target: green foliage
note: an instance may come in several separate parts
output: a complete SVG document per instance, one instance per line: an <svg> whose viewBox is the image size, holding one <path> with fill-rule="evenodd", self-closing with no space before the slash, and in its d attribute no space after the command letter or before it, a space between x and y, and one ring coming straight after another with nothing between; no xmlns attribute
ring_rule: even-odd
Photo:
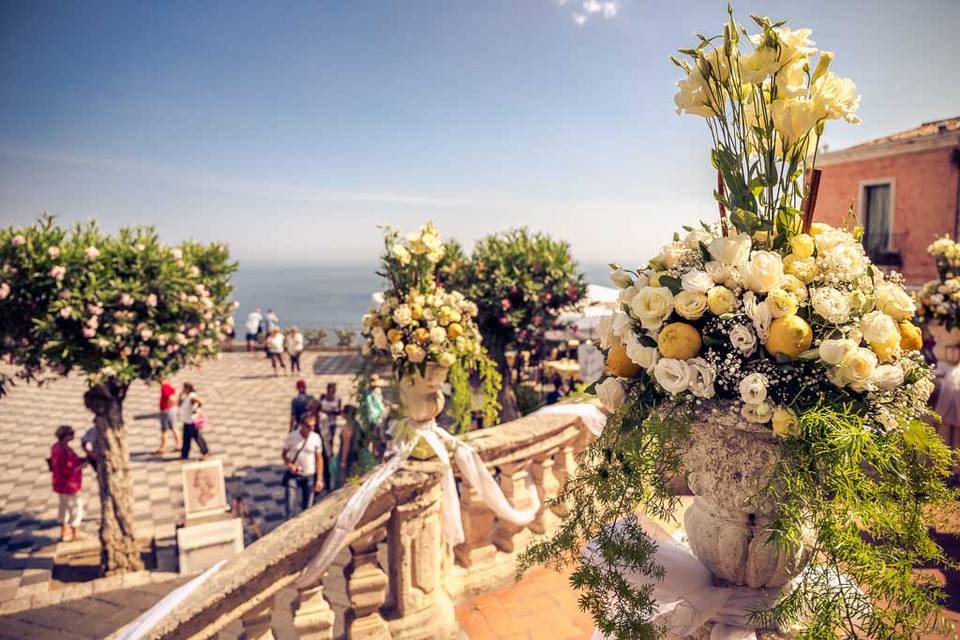
<svg viewBox="0 0 960 640"><path fill-rule="evenodd" d="M0 229L0 331L0 355L15 366L24 379L42 381L48 374L63 375L74 369L85 374L92 385L109 378L127 387L133 380L158 380L217 353L232 318L230 274L236 269L224 245L187 242L175 247L162 245L155 230L149 227L123 228L115 235L106 235L92 222L63 229L48 215L28 227Z"/></svg>
<svg viewBox="0 0 960 640"><path fill-rule="evenodd" d="M338 346L345 347L353 346L356 342L357 334L356 330L349 328L344 328L342 329L336 329L335 333L337 337Z"/></svg>
<svg viewBox="0 0 960 640"><path fill-rule="evenodd" d="M543 401L539 392L534 387L527 385L517 385L514 389L517 401L518 409L521 415L529 415L538 409L543 405Z"/></svg>
<svg viewBox="0 0 960 640"><path fill-rule="evenodd" d="M448 245L446 261L442 276L450 282L450 287L460 291L477 304L479 309L478 323L486 345L499 361L504 349L511 344L525 349L548 330L554 328L557 316L580 301L586 290L585 279L573 258L568 243L554 239L546 234L520 228L488 236L478 241L469 259L465 258L458 246Z"/></svg>
<svg viewBox="0 0 960 640"><path fill-rule="evenodd" d="M307 344L311 346L324 346L329 336L328 332L323 329L308 329L302 331Z"/></svg>

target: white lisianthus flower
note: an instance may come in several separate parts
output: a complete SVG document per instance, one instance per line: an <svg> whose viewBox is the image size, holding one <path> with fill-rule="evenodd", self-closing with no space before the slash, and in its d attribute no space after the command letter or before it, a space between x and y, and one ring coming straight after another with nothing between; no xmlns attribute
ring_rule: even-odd
<svg viewBox="0 0 960 640"><path fill-rule="evenodd" d="M765 302L757 302L755 294L751 291L747 291L743 296L744 311L751 320L758 337L762 343L765 343L769 333L769 329L773 319L771 310Z"/></svg>
<svg viewBox="0 0 960 640"><path fill-rule="evenodd" d="M703 229L694 229L688 233L684 240L687 247L693 250L700 250L700 244L708 245L713 239L714 235Z"/></svg>
<svg viewBox="0 0 960 640"><path fill-rule="evenodd" d="M388 346L388 341L385 331L380 327L375 327L371 333L372 340L376 349L386 349Z"/></svg>
<svg viewBox="0 0 960 640"><path fill-rule="evenodd" d="M426 357L426 352L423 348L416 344L410 343L412 344L407 344L404 350L410 362L417 364L423 362Z"/></svg>
<svg viewBox="0 0 960 640"><path fill-rule="evenodd" d="M730 330L729 337L732 346L745 356L750 356L756 351L757 343L757 339L753 331L747 325L736 325Z"/></svg>
<svg viewBox="0 0 960 640"><path fill-rule="evenodd" d="M746 83L757 84L761 83L780 68L781 64L778 59L778 52L775 48L765 47L759 47L753 52L740 57L740 70L742 82Z"/></svg>
<svg viewBox="0 0 960 640"><path fill-rule="evenodd" d="M391 253L401 265L409 264L411 257L409 250L401 243L394 243L391 248Z"/></svg>
<svg viewBox="0 0 960 640"><path fill-rule="evenodd" d="M700 293L706 293L715 284L713 278L707 272L699 270L692 270L681 276L681 287L685 291Z"/></svg>
<svg viewBox="0 0 960 640"><path fill-rule="evenodd" d="M767 397L767 387L769 383L767 376L759 372L755 372L747 375L740 381L739 390L742 401L747 404L758 404L764 402Z"/></svg>
<svg viewBox="0 0 960 640"><path fill-rule="evenodd" d="M653 346L645 346L639 343L634 335L634 339L626 348L626 352L631 361L643 368L647 370L653 369L660 358L660 353L657 347Z"/></svg>
<svg viewBox="0 0 960 640"><path fill-rule="evenodd" d="M437 362L442 366L447 368L451 367L456 363L456 356L452 352L446 351L437 356Z"/></svg>
<svg viewBox="0 0 960 640"><path fill-rule="evenodd" d="M393 311L393 321L399 326L403 327L409 325L412 321L412 309L406 304L401 304Z"/></svg>
<svg viewBox="0 0 960 640"><path fill-rule="evenodd" d="M807 73L809 65L808 61L804 58L799 58L792 61L780 69L776 76L777 98L792 98L806 93L807 87Z"/></svg>
<svg viewBox="0 0 960 640"><path fill-rule="evenodd" d="M686 391L689 387L691 379L691 373L689 365L685 361L676 359L666 358L661 358L656 364L654 368L654 376L657 382L668 392L675 395Z"/></svg>
<svg viewBox="0 0 960 640"><path fill-rule="evenodd" d="M716 260L710 260L705 263L704 268L705 272L710 276L714 283L718 284L722 283L727 279L728 273L728 269L723 263Z"/></svg>
<svg viewBox="0 0 960 640"><path fill-rule="evenodd" d="M62 265L57 265L52 267L49 271L49 275L59 282L65 277L66 270Z"/></svg>
<svg viewBox="0 0 960 640"><path fill-rule="evenodd" d="M674 308L674 297L670 289L663 287L655 287L647 286L640 289L631 302L630 307L633 316L640 320L644 328L651 329L657 329L672 312Z"/></svg>
<svg viewBox="0 0 960 640"><path fill-rule="evenodd" d="M600 347L605 350L610 348L613 346L616 337L613 332L613 324L614 314L601 317L596 326L596 330L600 343Z"/></svg>
<svg viewBox="0 0 960 640"><path fill-rule="evenodd" d="M441 344L446 340L447 334L446 329L439 326L430 329L430 341L436 344Z"/></svg>
<svg viewBox="0 0 960 640"><path fill-rule="evenodd" d="M770 106L769 111L775 128L781 139L786 145L791 146L799 142L814 126L820 117L817 105L809 98L800 97L776 99Z"/></svg>
<svg viewBox="0 0 960 640"><path fill-rule="evenodd" d="M51 259L55 259L59 257L61 253L60 248L56 246L50 246L47 251L48 255Z"/></svg>
<svg viewBox="0 0 960 640"><path fill-rule="evenodd" d="M725 265L734 266L740 266L744 264L749 257L752 244L750 236L743 234L738 234L725 237L714 238L708 245L708 251L713 259Z"/></svg>
<svg viewBox="0 0 960 640"><path fill-rule="evenodd" d="M857 243L852 235L843 230L826 226L821 232L816 234L814 238L817 249L820 254L825 254L839 245Z"/></svg>
<svg viewBox="0 0 960 640"><path fill-rule="evenodd" d="M885 283L877 287L875 294L877 308L893 318L894 320L899 321L907 320L913 317L916 311L916 305L911 297L903 288L896 284L890 283Z"/></svg>
<svg viewBox="0 0 960 640"><path fill-rule="evenodd" d="M858 347L858 343L848 338L846 339L827 339L822 341L818 349L820 359L831 365L839 365L844 362L849 355L856 351Z"/></svg>
<svg viewBox="0 0 960 640"><path fill-rule="evenodd" d="M612 323L612 332L613 334L622 338L628 333L632 332L633 324L633 319L628 314L621 312L615 312Z"/></svg>
<svg viewBox="0 0 960 640"><path fill-rule="evenodd" d="M647 281L646 276L642 276L637 283L620 291L618 295L618 306L629 305L631 301L639 291L642 286L646 286L646 282L639 284L641 280Z"/></svg>
<svg viewBox="0 0 960 640"><path fill-rule="evenodd" d="M810 292L811 303L816 313L829 322L836 324L848 322L851 310L849 296L845 295L837 289L832 287L822 287L814 289Z"/></svg>
<svg viewBox="0 0 960 640"><path fill-rule="evenodd" d="M683 290L674 297L674 306L677 313L684 318L688 320L696 320L702 317L707 308L707 296L702 293L685 290Z"/></svg>
<svg viewBox="0 0 960 640"><path fill-rule="evenodd" d="M690 371L690 376L689 389L695 396L703 398L712 398L715 394L714 382L716 376L714 368L703 358L693 358L686 361Z"/></svg>
<svg viewBox="0 0 960 640"><path fill-rule="evenodd" d="M11 240L11 245L15 247L22 246L26 244L26 238L21 234L16 234Z"/></svg>
<svg viewBox="0 0 960 640"><path fill-rule="evenodd" d="M755 251L750 256L744 270L744 284L753 291L765 293L779 286L784 277L782 257L777 253L768 251Z"/></svg>
<svg viewBox="0 0 960 640"><path fill-rule="evenodd" d="M657 266L662 269L673 269L687 251L686 245L680 242L673 242L663 247L658 255L649 261L650 263Z"/></svg>
<svg viewBox="0 0 960 640"><path fill-rule="evenodd" d="M624 289L631 287L634 283L632 275L628 272L622 269L618 269L611 272L610 277L611 282L619 288Z"/></svg>
<svg viewBox="0 0 960 640"><path fill-rule="evenodd" d="M773 409L770 403L764 401L754 404L744 404L741 409L741 415L750 422L760 424L764 424L770 421L773 415Z"/></svg>
<svg viewBox="0 0 960 640"><path fill-rule="evenodd" d="M866 265L866 260L863 246L858 243L841 243L825 253L823 257L826 272L845 281L852 281L864 273Z"/></svg>
<svg viewBox="0 0 960 640"><path fill-rule="evenodd" d="M899 345L899 331L895 322L892 318L881 311L873 311L863 316L861 320L860 327L864 339L871 345L878 345L887 344L895 339Z"/></svg>
<svg viewBox="0 0 960 640"><path fill-rule="evenodd" d="M874 371L871 377L870 382L879 389L884 390L892 389L902 385L904 381L904 371L899 365L891 364L885 364L877 367Z"/></svg>
<svg viewBox="0 0 960 640"><path fill-rule="evenodd" d="M622 406L626 396L626 390L624 386L616 377L611 376L606 378L596 386L596 392L598 397L606 409L611 412L615 412Z"/></svg>
<svg viewBox="0 0 960 640"><path fill-rule="evenodd" d="M858 124L862 121L855 113L859 107L860 96L857 92L856 86L851 79L839 77L832 72L828 72L813 83L813 98L822 111L826 113L828 118L835 119L842 118L852 124Z"/></svg>

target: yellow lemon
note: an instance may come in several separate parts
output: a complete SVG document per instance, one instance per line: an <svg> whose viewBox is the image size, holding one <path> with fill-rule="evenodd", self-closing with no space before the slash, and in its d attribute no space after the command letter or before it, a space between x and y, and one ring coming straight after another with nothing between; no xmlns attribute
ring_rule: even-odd
<svg viewBox="0 0 960 640"><path fill-rule="evenodd" d="M663 327L657 340L659 349L664 357L669 358L683 360L695 357L700 351L702 344L701 337L697 329L687 323L679 322L674 322Z"/></svg>
<svg viewBox="0 0 960 640"><path fill-rule="evenodd" d="M898 326L900 331L901 339L900 346L905 351L913 351L920 350L923 345L922 333L920 328L908 321L901 321Z"/></svg>
<svg viewBox="0 0 960 640"><path fill-rule="evenodd" d="M609 373L615 376L627 378L630 378L640 373L641 367L633 362L627 355L625 347L620 344L616 344L610 350L607 356L606 364L606 368Z"/></svg>
<svg viewBox="0 0 960 640"><path fill-rule="evenodd" d="M793 359L808 349L811 345L813 334L811 327L805 320L794 314L776 319L771 323L768 338L766 344L767 351L772 355L781 353Z"/></svg>
<svg viewBox="0 0 960 640"><path fill-rule="evenodd" d="M423 309L421 305L415 303L410 305L411 313L411 317L415 320L420 320L423 316Z"/></svg>

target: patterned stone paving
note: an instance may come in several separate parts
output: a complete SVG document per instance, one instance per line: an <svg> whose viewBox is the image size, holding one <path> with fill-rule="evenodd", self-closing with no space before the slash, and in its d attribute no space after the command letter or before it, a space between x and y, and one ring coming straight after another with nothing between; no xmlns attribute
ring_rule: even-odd
<svg viewBox="0 0 960 640"><path fill-rule="evenodd" d="M38 388L20 383L0 404L0 510L0 602L47 591L56 555L96 547L100 507L93 470L85 470L83 492L86 508L82 530L90 536L86 541L60 544L57 517L57 497L50 489L50 475L45 462L58 424L71 424L82 435L93 418L82 402L84 382L72 376ZM282 520L282 501L280 447L289 425L289 404L298 375L274 376L263 353L233 352L177 376L173 382L191 381L205 400L210 425L204 432L213 456L223 460L227 481L228 499L242 495L252 516L261 522L264 534ZM139 538L157 540L159 570L175 570L173 548L176 522L183 517L179 452L154 455L160 441L157 408L159 386L132 385L124 405L134 477L135 514ZM353 374L359 365L359 355L348 352L306 352L301 359L309 393L319 394L327 382L337 382L339 394L346 399L352 391ZM194 446L194 460L200 454Z"/></svg>

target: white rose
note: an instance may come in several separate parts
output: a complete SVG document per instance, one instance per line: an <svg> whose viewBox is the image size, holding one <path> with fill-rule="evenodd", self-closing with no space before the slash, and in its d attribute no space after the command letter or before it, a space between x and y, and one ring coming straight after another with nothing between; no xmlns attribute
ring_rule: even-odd
<svg viewBox="0 0 960 640"><path fill-rule="evenodd" d="M863 245L844 243L836 246L825 254L823 258L826 272L847 281L852 281L862 274L866 268Z"/></svg>
<svg viewBox="0 0 960 640"><path fill-rule="evenodd" d="M611 272L610 277L611 282L619 288L624 289L631 287L634 283L633 278L630 273L622 269L618 269Z"/></svg>
<svg viewBox="0 0 960 640"><path fill-rule="evenodd" d="M746 356L750 356L755 352L757 344L757 340L753 331L747 325L737 325L730 331L729 338L733 347Z"/></svg>
<svg viewBox="0 0 960 640"><path fill-rule="evenodd" d="M901 321L912 318L916 311L916 306L912 298L903 288L898 285L890 283L885 283L877 288L876 293L876 307L896 320Z"/></svg>
<svg viewBox="0 0 960 640"><path fill-rule="evenodd" d="M880 389L887 390L895 388L903 384L904 380L904 374L903 370L900 366L892 364L885 364L877 367L874 371L870 381L874 385Z"/></svg>
<svg viewBox="0 0 960 640"><path fill-rule="evenodd" d="M672 312L674 307L673 295L667 287L655 287L647 286L640 289L631 302L630 306L633 316L640 320L644 328L651 329L657 329Z"/></svg>
<svg viewBox="0 0 960 640"><path fill-rule="evenodd" d="M375 327L371 333L374 345L378 349L386 349L388 345L387 337L383 329L379 327Z"/></svg>
<svg viewBox="0 0 960 640"><path fill-rule="evenodd" d="M596 393L599 398L606 409L611 412L616 412L622 405L626 396L626 390L623 384L615 377L610 376L596 386Z"/></svg>
<svg viewBox="0 0 960 640"><path fill-rule="evenodd" d="M674 297L674 306L677 313L684 318L690 320L696 320L702 317L707 308L707 296L703 293L683 290Z"/></svg>
<svg viewBox="0 0 960 640"><path fill-rule="evenodd" d="M689 389L695 396L703 398L712 398L715 394L714 382L715 378L715 370L704 358L694 358L686 361L690 370L690 376Z"/></svg>
<svg viewBox="0 0 960 640"><path fill-rule="evenodd" d="M811 291L810 296L811 302L815 312L829 322L836 324L840 324L846 322L849 318L851 310L849 296L845 295L840 291L831 287L821 287Z"/></svg>
<svg viewBox="0 0 960 640"><path fill-rule="evenodd" d="M692 292L705 293L715 284L714 280L707 272L699 270L693 270L684 274L681 279L681 283L683 290Z"/></svg>
<svg viewBox="0 0 960 640"><path fill-rule="evenodd" d="M722 263L716 260L706 261L704 268L705 271L716 284L722 283L727 279L728 273L727 267Z"/></svg>
<svg viewBox="0 0 960 640"><path fill-rule="evenodd" d="M407 344L405 348L405 352L408 358L411 363L418 364L424 361L426 357L426 351L418 345L414 344Z"/></svg>
<svg viewBox="0 0 960 640"><path fill-rule="evenodd" d="M613 317L612 324L612 333L616 336L623 338L626 334L632 332L633 320L628 314L621 312L616 312Z"/></svg>
<svg viewBox="0 0 960 640"><path fill-rule="evenodd" d="M430 338L431 342L439 344L444 342L446 340L447 334L446 330L442 327L438 326L430 329Z"/></svg>
<svg viewBox="0 0 960 640"><path fill-rule="evenodd" d="M767 397L767 386L769 383L767 376L759 372L755 372L746 376L740 381L739 388L741 399L748 404L758 404L765 401Z"/></svg>
<svg viewBox="0 0 960 640"><path fill-rule="evenodd" d="M780 255L774 252L766 251L755 251L750 256L744 270L744 282L747 287L758 292L767 292L779 286L784 276L782 259Z"/></svg>
<svg viewBox="0 0 960 640"><path fill-rule="evenodd" d="M654 258L650 262L664 269L671 269L677 264L687 250L686 246L682 243L678 242L674 242L664 246L659 254Z"/></svg>
<svg viewBox="0 0 960 640"><path fill-rule="evenodd" d="M856 242L852 235L842 230L833 228L827 228L813 236L819 253L824 254L841 244L855 244Z"/></svg>
<svg viewBox="0 0 960 640"><path fill-rule="evenodd" d="M850 339L827 339L822 341L818 349L820 359L831 365L839 365L852 353L858 348L858 343Z"/></svg>
<svg viewBox="0 0 960 640"><path fill-rule="evenodd" d="M708 245L714 238L713 234L703 229L692 229L683 240L686 246L693 250L700 250L700 244Z"/></svg>
<svg viewBox="0 0 960 640"><path fill-rule="evenodd" d="M869 344L874 345L886 344L895 339L899 334L897 326L893 319L881 311L874 311L867 314L861 319L860 328L864 338Z"/></svg>
<svg viewBox="0 0 960 640"><path fill-rule="evenodd" d="M750 236L743 234L715 238L708 244L708 252L713 259L726 265L735 266L741 266L746 262L749 256L752 243Z"/></svg>
<svg viewBox="0 0 960 640"><path fill-rule="evenodd" d="M645 346L639 343L634 336L634 340L626 346L626 352L631 361L647 370L652 369L658 361L660 357L660 353L657 347L653 346Z"/></svg>
<svg viewBox="0 0 960 640"><path fill-rule="evenodd" d="M406 326L412 322L412 312L410 307L406 304L401 304L393 311L393 319L396 324L402 327Z"/></svg>
<svg viewBox="0 0 960 640"><path fill-rule="evenodd" d="M640 280L646 280L645 275L642 279L638 279L638 283L621 290L618 295L618 306L629 306L631 301L639 291L642 286L646 286L646 282L639 284Z"/></svg>
<svg viewBox="0 0 960 640"><path fill-rule="evenodd" d="M674 395L684 392L689 388L691 377L690 367L685 361L681 360L666 358L661 358L656 364L654 368L654 376L656 380L665 390Z"/></svg>
<svg viewBox="0 0 960 640"><path fill-rule="evenodd" d="M748 421L761 424L769 422L772 418L773 413L773 409L770 403L764 401L756 404L744 404L741 409L741 415Z"/></svg>
<svg viewBox="0 0 960 640"><path fill-rule="evenodd" d="M849 355L840 366L841 373L844 385L858 391L864 391L868 389L871 378L878 364L878 358L872 350L861 347Z"/></svg>
<svg viewBox="0 0 960 640"><path fill-rule="evenodd" d="M605 350L611 348L615 342L616 337L613 332L613 323L614 315L602 316L597 324L596 331L598 337L600 341L600 347Z"/></svg>

